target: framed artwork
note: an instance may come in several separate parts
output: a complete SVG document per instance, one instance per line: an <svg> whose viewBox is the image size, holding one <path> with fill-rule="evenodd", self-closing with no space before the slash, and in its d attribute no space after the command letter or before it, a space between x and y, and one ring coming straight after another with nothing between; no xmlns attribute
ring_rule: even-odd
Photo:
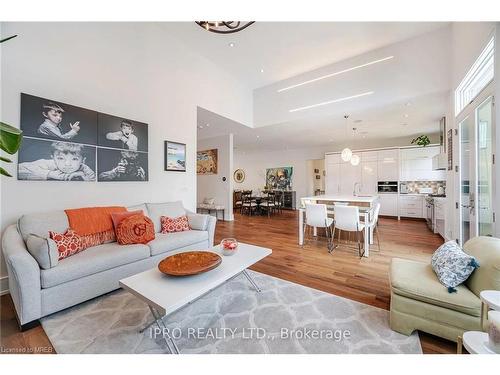
<svg viewBox="0 0 500 375"><path fill-rule="evenodd" d="M320 175L316 175L316 179L319 180L321 179L321 176Z"/></svg>
<svg viewBox="0 0 500 375"><path fill-rule="evenodd" d="M171 171L186 172L186 144L176 142L164 141L164 171Z"/></svg>
<svg viewBox="0 0 500 375"><path fill-rule="evenodd" d="M18 166L18 180L55 181L96 181L96 147L87 145L53 140L39 139L25 137L22 143L19 151Z"/></svg>
<svg viewBox="0 0 500 375"><path fill-rule="evenodd" d="M98 181L148 181L148 154L135 151L115 149L105 148L97 148L97 157Z"/></svg>
<svg viewBox="0 0 500 375"><path fill-rule="evenodd" d="M279 167L277 168L270 168L266 170L266 185L268 188L280 190L292 190L292 181L293 167Z"/></svg>
<svg viewBox="0 0 500 375"><path fill-rule="evenodd" d="M242 183L245 179L245 172L241 169L237 169L234 173L233 177L234 177L235 182L240 183Z"/></svg>
<svg viewBox="0 0 500 375"><path fill-rule="evenodd" d="M148 181L148 125L140 122L105 114L53 100L21 93L21 129L23 133L23 143L19 151L18 164L18 180L100 181Z"/></svg>
<svg viewBox="0 0 500 375"><path fill-rule="evenodd" d="M319 169L314 169L314 173L317 173L315 174L319 173Z"/></svg>
<svg viewBox="0 0 500 375"><path fill-rule="evenodd" d="M197 151L197 174L202 175L210 175L218 173L218 149L210 149L212 150Z"/></svg>
<svg viewBox="0 0 500 375"><path fill-rule="evenodd" d="M449 129L447 133L447 157L448 161L447 170L449 170L449 171L453 169L453 133L452 129Z"/></svg>

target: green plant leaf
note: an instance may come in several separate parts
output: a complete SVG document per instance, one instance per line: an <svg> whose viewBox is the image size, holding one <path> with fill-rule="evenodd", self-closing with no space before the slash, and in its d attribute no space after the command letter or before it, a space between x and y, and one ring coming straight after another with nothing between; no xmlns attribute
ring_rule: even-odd
<svg viewBox="0 0 500 375"><path fill-rule="evenodd" d="M2 43L9 40L14 38L18 36L17 35L13 35L13 36L8 37L4 39L0 40L0 43Z"/></svg>
<svg viewBox="0 0 500 375"><path fill-rule="evenodd" d="M4 161L5 162L10 163L13 161L9 159L4 157L0 156L0 161Z"/></svg>
<svg viewBox="0 0 500 375"><path fill-rule="evenodd" d="M0 167L0 175L3 175L8 177L12 177L13 176L9 174L4 168Z"/></svg>
<svg viewBox="0 0 500 375"><path fill-rule="evenodd" d="M12 155L17 152L21 144L22 140L22 131L19 129L11 126L0 121L0 149Z"/></svg>

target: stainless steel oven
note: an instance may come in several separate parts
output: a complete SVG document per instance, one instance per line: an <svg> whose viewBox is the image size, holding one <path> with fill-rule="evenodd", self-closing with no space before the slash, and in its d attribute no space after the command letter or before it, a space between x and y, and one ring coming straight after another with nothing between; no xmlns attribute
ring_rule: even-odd
<svg viewBox="0 0 500 375"><path fill-rule="evenodd" d="M427 197L425 198L426 204L426 218L427 226L428 226L430 230L434 232L434 199L431 197Z"/></svg>
<svg viewBox="0 0 500 375"><path fill-rule="evenodd" d="M396 181L378 181L378 193L398 193L398 182Z"/></svg>

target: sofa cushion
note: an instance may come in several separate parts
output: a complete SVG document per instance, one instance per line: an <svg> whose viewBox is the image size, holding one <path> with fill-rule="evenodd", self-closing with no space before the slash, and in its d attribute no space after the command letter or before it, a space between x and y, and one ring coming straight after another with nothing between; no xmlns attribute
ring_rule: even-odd
<svg viewBox="0 0 500 375"><path fill-rule="evenodd" d="M142 259L150 257L150 250L148 246L140 244L132 245L121 245L114 243L104 244L89 248L84 251L59 261L58 266L47 270L41 270L41 284L42 288L48 288L73 280L101 272L116 267L135 262Z"/></svg>
<svg viewBox="0 0 500 375"><path fill-rule="evenodd" d="M464 251L468 254L475 257L478 261L480 265L467 280L466 285L478 296L482 290L500 290L500 239L491 237L486 237L482 236L473 238L464 244Z"/></svg>
<svg viewBox="0 0 500 375"><path fill-rule="evenodd" d="M144 203L136 205L126 207L128 211L133 211L142 210L145 216L149 216L149 213L147 207L145 203Z"/></svg>
<svg viewBox="0 0 500 375"><path fill-rule="evenodd" d="M41 269L49 269L56 266L58 264L59 254L55 241L50 238L46 238L41 236L30 234L27 239L26 243L28 251L38 263Z"/></svg>
<svg viewBox="0 0 500 375"><path fill-rule="evenodd" d="M174 201L176 202L156 203L147 203L148 213L149 211L149 216L152 220L154 224L155 228L155 232L159 233L161 230L161 216L174 217L184 216L186 212L181 201Z"/></svg>
<svg viewBox="0 0 500 375"><path fill-rule="evenodd" d="M189 231L191 229L189 225L188 219L186 215L175 218L165 217L167 216L161 216L161 234L169 233L185 231Z"/></svg>
<svg viewBox="0 0 500 375"><path fill-rule="evenodd" d="M177 232L165 234L157 234L155 239L147 244L151 249L151 254L152 256L177 249L183 247L201 242L208 240L208 232L202 231L191 230L189 231Z"/></svg>
<svg viewBox="0 0 500 375"><path fill-rule="evenodd" d="M474 316L480 316L480 299L464 285L460 285L456 287L457 293L449 293L442 285L439 281L430 264L409 260L394 258L391 263L390 278L392 291L396 294L409 298L423 302L453 310Z"/></svg>
<svg viewBox="0 0 500 375"><path fill-rule="evenodd" d="M448 288L448 292L455 292L457 286L463 283L479 266L475 258L465 253L455 241L448 241L440 246L434 253L431 260L431 265L439 280L444 286Z"/></svg>
<svg viewBox="0 0 500 375"><path fill-rule="evenodd" d="M60 211L54 211L42 213L31 214L23 215L18 221L18 229L25 242L27 241L28 235L33 234L42 237L48 237L48 232L53 231L63 233L69 228L69 222L66 213L62 210Z"/></svg>
<svg viewBox="0 0 500 375"><path fill-rule="evenodd" d="M208 215L198 214L187 214L189 225L192 229L204 231L207 230L208 221L209 217Z"/></svg>

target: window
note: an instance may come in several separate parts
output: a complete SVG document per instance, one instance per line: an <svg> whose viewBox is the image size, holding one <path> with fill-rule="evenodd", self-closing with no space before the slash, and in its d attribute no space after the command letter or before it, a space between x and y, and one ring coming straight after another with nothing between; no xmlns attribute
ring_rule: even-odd
<svg viewBox="0 0 500 375"><path fill-rule="evenodd" d="M490 40L462 81L455 91L455 116L459 114L477 95L483 88L487 86L494 77L494 37L490 39Z"/></svg>

